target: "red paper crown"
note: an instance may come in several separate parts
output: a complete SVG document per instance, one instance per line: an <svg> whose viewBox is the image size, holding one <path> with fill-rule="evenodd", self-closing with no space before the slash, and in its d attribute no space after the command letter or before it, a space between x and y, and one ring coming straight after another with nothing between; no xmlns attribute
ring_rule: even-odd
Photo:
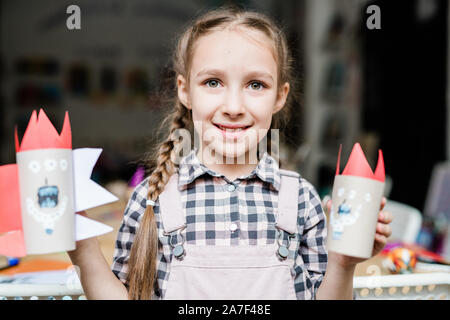
<svg viewBox="0 0 450 320"><path fill-rule="evenodd" d="M381 150L379 150L378 157L378 161L376 169L374 174L369 165L361 147L359 143L356 143L353 148L346 166L343 171L341 175L357 176L380 181L383 182L385 181L385 169L384 164L383 155ZM339 150L338 158L337 162L336 175L339 175L340 159L342 144Z"/></svg>
<svg viewBox="0 0 450 320"><path fill-rule="evenodd" d="M16 152L35 150L40 149L72 149L72 142L71 129L67 110L66 112L63 127L60 136L48 118L43 109L40 109L38 117L37 118L35 109L32 113L31 118L20 145L17 132L17 126L15 132L15 140Z"/></svg>

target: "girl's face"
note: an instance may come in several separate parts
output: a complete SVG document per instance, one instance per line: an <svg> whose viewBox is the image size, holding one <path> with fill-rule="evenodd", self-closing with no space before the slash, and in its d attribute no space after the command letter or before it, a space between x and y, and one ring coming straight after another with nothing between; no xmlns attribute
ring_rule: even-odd
<svg viewBox="0 0 450 320"><path fill-rule="evenodd" d="M256 155L258 143L266 134L270 126L273 114L277 112L284 106L290 85L286 83L281 86L277 83L278 69L271 40L261 32L242 28L233 30L217 31L199 38L195 43L188 83L183 76L179 75L177 80L178 86L178 93L181 103L192 111L195 130L200 137L202 151L210 150L216 159L221 158L239 158Z"/></svg>

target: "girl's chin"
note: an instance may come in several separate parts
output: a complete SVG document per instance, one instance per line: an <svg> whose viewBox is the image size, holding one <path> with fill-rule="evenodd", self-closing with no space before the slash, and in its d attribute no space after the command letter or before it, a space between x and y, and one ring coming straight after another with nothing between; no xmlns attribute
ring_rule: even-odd
<svg viewBox="0 0 450 320"><path fill-rule="evenodd" d="M255 152L255 159L250 159L248 155L249 155L249 148L244 146L237 146L233 144L228 144L230 145L225 144L224 146L220 146L213 149L212 158L218 161L225 161L225 163L235 163L242 164L257 163L256 156Z"/></svg>
<svg viewBox="0 0 450 320"><path fill-rule="evenodd" d="M215 149L215 155L216 157L235 158L244 157L247 152L248 151L244 149L242 150L235 150L219 149Z"/></svg>

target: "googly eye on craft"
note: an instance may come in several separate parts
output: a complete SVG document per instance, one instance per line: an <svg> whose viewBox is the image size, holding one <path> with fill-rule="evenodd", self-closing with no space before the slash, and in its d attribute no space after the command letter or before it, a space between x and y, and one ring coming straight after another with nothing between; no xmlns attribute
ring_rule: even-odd
<svg viewBox="0 0 450 320"><path fill-rule="evenodd" d="M38 161L37 161L34 160L29 163L28 168L35 174L39 173L41 168L41 167Z"/></svg>
<svg viewBox="0 0 450 320"><path fill-rule="evenodd" d="M339 188L338 191L338 196L341 197L344 195L345 189L343 188Z"/></svg>
<svg viewBox="0 0 450 320"><path fill-rule="evenodd" d="M62 171L66 171L68 166L67 160L65 159L61 159L60 162L60 167Z"/></svg>
<svg viewBox="0 0 450 320"><path fill-rule="evenodd" d="M352 199L354 199L356 195L356 191L355 190L351 190L349 194L349 198Z"/></svg>
<svg viewBox="0 0 450 320"><path fill-rule="evenodd" d="M56 169L57 167L57 161L54 159L46 159L44 162L44 164L46 171L52 171Z"/></svg>

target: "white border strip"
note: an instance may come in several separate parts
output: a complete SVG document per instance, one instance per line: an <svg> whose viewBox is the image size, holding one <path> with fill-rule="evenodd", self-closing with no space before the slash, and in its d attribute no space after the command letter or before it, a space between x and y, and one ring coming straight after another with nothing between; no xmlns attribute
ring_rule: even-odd
<svg viewBox="0 0 450 320"><path fill-rule="evenodd" d="M419 273L415 274L395 275L371 276L354 277L353 282L353 287L356 289L362 288L395 287L427 285L440 285L444 284L446 285L450 285L450 273Z"/></svg>
<svg viewBox="0 0 450 320"><path fill-rule="evenodd" d="M70 289L67 285L63 284L53 284L55 285L43 284L38 285L32 284L0 284L0 296L9 297L13 297L20 296L25 297L32 296L36 296L40 297L45 296L75 296L84 294L83 289L77 287Z"/></svg>

